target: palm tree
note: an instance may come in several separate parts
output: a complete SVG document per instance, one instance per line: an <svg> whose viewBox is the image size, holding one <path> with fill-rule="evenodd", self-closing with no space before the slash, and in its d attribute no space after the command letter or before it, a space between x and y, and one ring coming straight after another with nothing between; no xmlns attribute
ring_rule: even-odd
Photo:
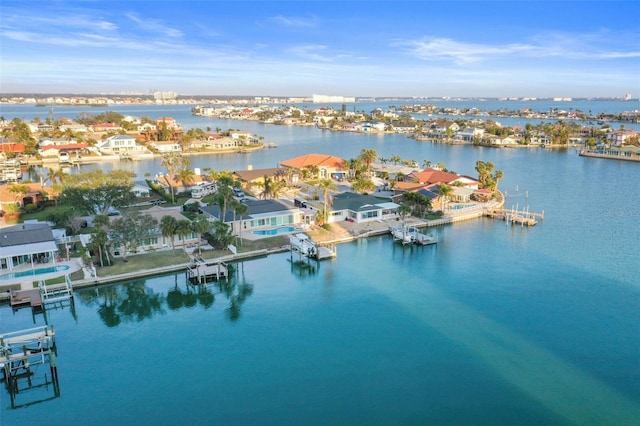
<svg viewBox="0 0 640 426"><path fill-rule="evenodd" d="M189 168L183 168L179 170L178 171L177 175L178 181L179 179L183 186L185 188L193 184L195 174L193 170Z"/></svg>
<svg viewBox="0 0 640 426"><path fill-rule="evenodd" d="M177 233L177 219L172 216L166 215L161 218L160 225L160 229L163 237L170 238L172 250L173 253L175 253L175 236Z"/></svg>
<svg viewBox="0 0 640 426"><path fill-rule="evenodd" d="M104 228L109 225L110 221L107 215L100 214L94 216L93 224L96 231L92 237L91 241L98 245L100 257L101 266L103 266L103 257L102 248L104 247L108 265L112 265L111 264L108 248L107 250L107 244L109 241L108 236Z"/></svg>
<svg viewBox="0 0 640 426"><path fill-rule="evenodd" d="M364 193L373 191L376 187L376 186L371 180L363 178L357 178L353 181L352 186L352 188L355 192Z"/></svg>
<svg viewBox="0 0 640 426"><path fill-rule="evenodd" d="M367 175L370 176L370 172L371 164L378 158L378 154L376 150L374 149L362 149L360 154L358 157L362 162L365 165L366 169Z"/></svg>
<svg viewBox="0 0 640 426"><path fill-rule="evenodd" d="M181 156L176 152L171 153L167 154L162 157L161 166L166 167L168 172L168 175L166 179L167 184L169 185L172 199L172 203L175 203L174 189L173 184L177 167L181 164L182 160Z"/></svg>
<svg viewBox="0 0 640 426"><path fill-rule="evenodd" d="M319 167L316 165L309 165L304 168L307 170L308 170L311 178L314 179L318 178L319 171Z"/></svg>
<svg viewBox="0 0 640 426"><path fill-rule="evenodd" d="M249 213L249 208L246 204L240 203L236 203L233 205L234 211L234 215L238 215L240 218L240 227L239 232L240 242L242 245L242 239L243 221L243 217ZM235 221L235 216L234 218L234 223Z"/></svg>
<svg viewBox="0 0 640 426"><path fill-rule="evenodd" d="M503 178L503 171L501 170L496 170L494 173L493 180L494 178L494 191L496 191L498 190L498 186L499 180Z"/></svg>
<svg viewBox="0 0 640 426"><path fill-rule="evenodd" d="M224 185L222 186L218 186L218 191L215 197L216 202L220 207L220 221L225 222L227 207L230 201L233 200L234 193L232 187L228 185Z"/></svg>
<svg viewBox="0 0 640 426"><path fill-rule="evenodd" d="M329 179L323 179L318 182L317 187L323 191L324 215L324 223L327 223L328 219L328 211L327 207L330 203L330 195L329 191L335 190L337 188L333 181Z"/></svg>
<svg viewBox="0 0 640 426"><path fill-rule="evenodd" d="M426 169L430 168L432 166L432 162L428 160L423 160L423 167Z"/></svg>
<svg viewBox="0 0 640 426"><path fill-rule="evenodd" d="M395 165L396 165L402 161L401 157L395 154L394 154L388 159Z"/></svg>
<svg viewBox="0 0 640 426"><path fill-rule="evenodd" d="M444 183L440 183L442 184L438 184L438 191L440 194L442 198L442 204L443 208L442 209L444 213L446 202L451 194L453 193L453 188L452 188L448 185Z"/></svg>
<svg viewBox="0 0 640 426"><path fill-rule="evenodd" d="M175 231L178 236L182 238L182 241L184 252L187 253L187 247L185 243L186 237L193 232L191 222L187 219L183 219L181 220L177 220L176 227L176 231Z"/></svg>
<svg viewBox="0 0 640 426"><path fill-rule="evenodd" d="M204 233L208 232L210 228L210 224L208 220L205 215L201 214L201 215L196 216L192 222L193 231L199 234L198 249L200 255L201 253L201 247L200 242Z"/></svg>
<svg viewBox="0 0 640 426"><path fill-rule="evenodd" d="M260 193L260 197L264 199L270 198L274 198L273 195L273 190L274 182L271 178L266 175L263 178L262 182L260 182L258 186L260 186L264 190Z"/></svg>

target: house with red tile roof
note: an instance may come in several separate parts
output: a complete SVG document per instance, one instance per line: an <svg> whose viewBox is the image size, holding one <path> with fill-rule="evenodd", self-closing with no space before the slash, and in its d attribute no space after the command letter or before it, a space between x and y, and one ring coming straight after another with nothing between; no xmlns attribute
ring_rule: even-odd
<svg viewBox="0 0 640 426"><path fill-rule="evenodd" d="M280 163L280 167L299 169L303 169L309 167L318 167L318 178L329 178L334 174L345 173L344 168L346 163L344 159L332 155L312 153L286 160Z"/></svg>
<svg viewBox="0 0 640 426"><path fill-rule="evenodd" d="M121 126L115 123L112 123L107 122L103 123L99 123L95 124L90 128L95 132L110 132L108 131L117 132L123 129Z"/></svg>
<svg viewBox="0 0 640 426"><path fill-rule="evenodd" d="M161 117L156 120L157 127L158 129L162 129L164 124L165 125L167 129L180 129L181 127L176 121L174 118L170 117Z"/></svg>
<svg viewBox="0 0 640 426"><path fill-rule="evenodd" d="M450 185L456 184L473 189L478 189L480 182L472 178L465 176L430 168L422 171L414 171L405 177L405 181L422 184L437 184L444 183Z"/></svg>
<svg viewBox="0 0 640 426"><path fill-rule="evenodd" d="M24 144L20 143L9 142L7 139L2 138L0 141L0 159L5 158L11 158L16 154L20 154L24 153L25 149L26 148Z"/></svg>
<svg viewBox="0 0 640 426"><path fill-rule="evenodd" d="M58 193L51 187L44 186L40 183L25 183L18 185L27 187L29 190L25 193L20 193L12 192L11 188L17 185L15 184L10 184L0 185L0 209L4 210L4 206L11 204L18 204L22 207L31 204L35 204L46 199L53 200Z"/></svg>

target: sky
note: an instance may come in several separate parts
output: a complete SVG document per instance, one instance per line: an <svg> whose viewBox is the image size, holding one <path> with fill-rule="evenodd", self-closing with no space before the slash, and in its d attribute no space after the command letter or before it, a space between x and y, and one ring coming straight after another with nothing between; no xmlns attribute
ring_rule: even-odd
<svg viewBox="0 0 640 426"><path fill-rule="evenodd" d="M640 95L640 1L427 1L290 1L144 0L114 1L2 0L0 4L0 93L74 93L78 94L175 92L181 95L260 96L310 96L314 94L368 97L619 97L629 93L635 98Z"/></svg>

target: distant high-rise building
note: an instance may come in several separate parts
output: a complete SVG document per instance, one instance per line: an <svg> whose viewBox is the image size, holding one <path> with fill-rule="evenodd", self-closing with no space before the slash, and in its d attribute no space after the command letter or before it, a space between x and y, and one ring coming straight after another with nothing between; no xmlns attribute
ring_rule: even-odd
<svg viewBox="0 0 640 426"><path fill-rule="evenodd" d="M628 93L626 95L625 93L624 100L627 101L628 101L632 99L632 94Z"/></svg>
<svg viewBox="0 0 640 426"><path fill-rule="evenodd" d="M163 92L157 91L153 93L153 95L155 100L169 100L176 99L178 95L174 92Z"/></svg>
<svg viewBox="0 0 640 426"><path fill-rule="evenodd" d="M355 102L355 97L333 96L325 95L321 95L313 94L313 103L348 103Z"/></svg>

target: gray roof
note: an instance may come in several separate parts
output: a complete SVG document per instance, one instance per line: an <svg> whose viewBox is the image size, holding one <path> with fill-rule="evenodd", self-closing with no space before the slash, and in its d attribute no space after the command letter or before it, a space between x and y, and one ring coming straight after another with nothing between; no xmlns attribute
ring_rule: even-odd
<svg viewBox="0 0 640 426"><path fill-rule="evenodd" d="M382 208L380 205L386 202L370 195L364 195L351 192L341 193L333 197L332 211L342 210L361 211L378 210Z"/></svg>
<svg viewBox="0 0 640 426"><path fill-rule="evenodd" d="M268 199L264 200L253 200L249 199L245 203L248 207L249 211L248 215L243 216L243 220L250 218L254 215L281 212L289 210L299 210L295 206L286 204L281 201ZM221 214L220 207L216 204L214 205L201 207L201 210L218 219ZM225 221L233 221L234 217L233 212L228 205L227 209ZM236 215L235 219L240 221L240 216Z"/></svg>
<svg viewBox="0 0 640 426"><path fill-rule="evenodd" d="M48 224L22 224L3 228L0 228L0 248L4 248L14 246L47 242L51 241L55 241L53 235L51 228Z"/></svg>

